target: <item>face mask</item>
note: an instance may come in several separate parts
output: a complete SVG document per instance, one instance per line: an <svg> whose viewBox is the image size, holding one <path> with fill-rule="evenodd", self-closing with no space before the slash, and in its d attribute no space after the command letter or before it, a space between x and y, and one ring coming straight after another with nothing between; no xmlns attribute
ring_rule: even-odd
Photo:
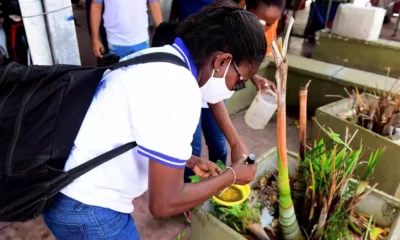
<svg viewBox="0 0 400 240"><path fill-rule="evenodd" d="M214 69L210 78L200 89L202 94L202 99L207 102L213 104L229 98L233 95L234 91L229 90L226 85L226 81L225 78L230 66L231 62L231 60L228 65L222 78L220 78L214 77L215 70Z"/></svg>

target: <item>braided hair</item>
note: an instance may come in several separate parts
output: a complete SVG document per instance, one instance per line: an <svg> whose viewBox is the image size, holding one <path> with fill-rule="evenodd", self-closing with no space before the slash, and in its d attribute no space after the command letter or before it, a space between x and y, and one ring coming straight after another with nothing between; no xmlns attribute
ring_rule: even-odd
<svg viewBox="0 0 400 240"><path fill-rule="evenodd" d="M201 12L191 16L179 25L176 33L183 41L189 50L195 62L198 67L202 66L206 58L213 52L220 51L232 54L234 61L238 64L244 63L257 65L261 63L264 58L267 46L266 40L264 34L263 28L256 16L242 9L231 0L219 0L203 8Z"/></svg>

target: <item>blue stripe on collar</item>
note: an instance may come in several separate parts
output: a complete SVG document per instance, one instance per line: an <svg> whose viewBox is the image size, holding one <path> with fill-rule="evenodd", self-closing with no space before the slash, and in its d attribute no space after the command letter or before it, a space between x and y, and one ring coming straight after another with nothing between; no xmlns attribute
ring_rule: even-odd
<svg viewBox="0 0 400 240"><path fill-rule="evenodd" d="M197 81L198 75L198 73L197 68L191 55L188 49L181 38L177 37L179 38L176 38L173 45L171 46L174 48L180 53L189 69Z"/></svg>

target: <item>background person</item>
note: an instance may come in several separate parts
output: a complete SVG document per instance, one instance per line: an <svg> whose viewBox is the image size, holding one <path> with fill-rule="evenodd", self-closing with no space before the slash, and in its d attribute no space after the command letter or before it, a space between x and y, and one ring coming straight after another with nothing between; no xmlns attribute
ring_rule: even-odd
<svg viewBox="0 0 400 240"><path fill-rule="evenodd" d="M105 48L99 36L99 31L102 17L104 21L104 27L106 31L109 52L117 55L122 58L132 53L145 49L149 47L149 37L148 30L149 24L148 19L147 8L147 4L154 20L156 27L162 22L162 13L158 0L92 0L90 14L90 22L92 39L92 49L95 56L102 58L105 52ZM107 5L104 9L104 15L103 12L103 5Z"/></svg>

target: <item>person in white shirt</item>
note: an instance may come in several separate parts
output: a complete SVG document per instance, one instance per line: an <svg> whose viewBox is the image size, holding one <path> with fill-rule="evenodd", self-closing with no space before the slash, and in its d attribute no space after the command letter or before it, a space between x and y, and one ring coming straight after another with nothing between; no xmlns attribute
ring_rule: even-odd
<svg viewBox="0 0 400 240"><path fill-rule="evenodd" d="M167 52L180 57L186 64L187 68L169 63L159 62L134 65L106 72L99 86L83 122L64 170L69 170L103 153L129 142L136 141L138 146L83 175L55 196L43 215L44 220L57 239L140 239L139 234L130 215L134 208L132 200L148 190L149 211L156 217L165 217L181 213L199 205L231 184L246 184L252 181L257 169L257 163L251 165L245 164L246 156L235 162L223 172L212 162L192 155L191 141L200 117L202 102L215 103L231 97L233 92L242 89L245 85L245 79L250 79L257 71L264 57L267 46L262 28L256 16L240 8L230 0L220 0L203 9L199 14L194 15L181 23L175 43L157 48L150 48L128 56L123 60L143 54L154 52ZM197 183L183 183L184 167L188 167L205 180Z"/></svg>
<svg viewBox="0 0 400 240"><path fill-rule="evenodd" d="M157 27L162 21L162 13L160 5L157 0L92 0L90 12L90 18L92 49L95 56L99 58L102 58L105 51L103 44L99 35L99 31L102 17L103 15L104 27L106 31L108 47L109 52L119 56L122 58L132 53L145 49L149 47L148 21L147 6L148 5L156 26ZM104 12L102 15L103 9L104 6Z"/></svg>

